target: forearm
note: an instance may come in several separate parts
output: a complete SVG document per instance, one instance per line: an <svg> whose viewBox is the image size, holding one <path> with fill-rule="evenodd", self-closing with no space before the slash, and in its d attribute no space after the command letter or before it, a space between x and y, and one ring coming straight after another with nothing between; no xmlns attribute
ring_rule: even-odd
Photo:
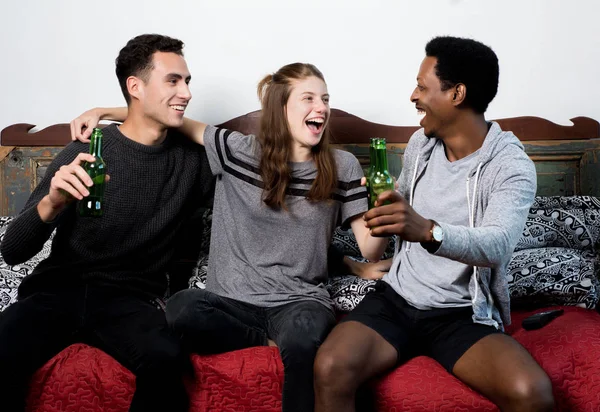
<svg viewBox="0 0 600 412"><path fill-rule="evenodd" d="M112 107L110 108L95 108L97 115L100 120L108 120L113 121L124 122L127 117L128 113L128 107Z"/></svg>
<svg viewBox="0 0 600 412"><path fill-rule="evenodd" d="M472 266L490 267L492 268L496 267L506 260L506 257L510 255L518 238L511 234L507 228L499 226L484 226L472 228L468 227L451 225L443 223L439 223L444 232L444 239L439 246L438 250L434 254Z"/></svg>
<svg viewBox="0 0 600 412"><path fill-rule="evenodd" d="M36 207L38 214L42 222L47 223L55 220L58 215L66 208L66 204L62 205L62 207L57 207L53 206L48 195L45 195L41 200Z"/></svg>
<svg viewBox="0 0 600 412"><path fill-rule="evenodd" d="M369 230L365 225L364 221L361 217L357 217L351 222L351 226L360 249L362 256L371 261L379 261L381 258L386 248L389 241L388 237L372 237Z"/></svg>
<svg viewBox="0 0 600 412"><path fill-rule="evenodd" d="M204 145L204 132L207 125L204 123L197 121L184 117L183 121L183 125L178 128L178 131L196 143Z"/></svg>

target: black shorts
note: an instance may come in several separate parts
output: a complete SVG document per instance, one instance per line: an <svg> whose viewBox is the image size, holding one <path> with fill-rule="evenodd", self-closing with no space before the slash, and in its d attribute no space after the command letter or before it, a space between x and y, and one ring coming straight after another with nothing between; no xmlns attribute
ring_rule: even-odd
<svg viewBox="0 0 600 412"><path fill-rule="evenodd" d="M502 332L493 327L473 322L472 317L473 312L471 307L444 308L427 310L419 310L407 303L390 285L383 281L379 281L376 285L374 291L366 295L361 302L342 322L355 321L362 323L375 331L395 347L398 353L398 364L403 363L415 356L426 355L438 361L447 371L451 373L456 362L470 347L482 338L488 335Z"/></svg>

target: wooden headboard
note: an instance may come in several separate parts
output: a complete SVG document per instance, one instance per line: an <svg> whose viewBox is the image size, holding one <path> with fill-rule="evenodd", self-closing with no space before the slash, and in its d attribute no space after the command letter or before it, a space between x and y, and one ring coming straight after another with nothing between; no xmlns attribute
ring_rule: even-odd
<svg viewBox="0 0 600 412"><path fill-rule="evenodd" d="M538 174L538 195L573 195L578 194L600 196L600 125L598 121L585 117L571 118L572 126L561 126L544 119L535 117L517 117L496 120L504 130L512 130L523 143L529 156L534 160ZM0 192L0 215L14 215L18 212L45 172L47 166L63 145L70 142L69 124L53 125L34 133L28 132L36 126L29 124L16 124L7 127L0 133L0 181L2 185ZM418 126L393 126L373 123L338 109L332 109L330 125L334 142L339 147L353 152L366 168L368 161L368 146L370 137L385 137L388 143L388 157L390 172L398 176L402 166L402 157L407 142ZM259 128L260 110L229 120L219 126L249 134L255 134Z"/></svg>

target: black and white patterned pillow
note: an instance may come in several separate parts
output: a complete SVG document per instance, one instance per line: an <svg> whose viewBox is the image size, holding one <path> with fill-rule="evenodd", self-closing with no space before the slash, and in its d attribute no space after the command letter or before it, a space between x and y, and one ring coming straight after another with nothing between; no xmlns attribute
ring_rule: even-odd
<svg viewBox="0 0 600 412"><path fill-rule="evenodd" d="M333 301L336 311L341 312L348 312L354 309L368 293L374 290L376 280L363 279L351 274L337 273L332 273L325 285ZM351 229L344 229L338 226L334 232L332 243L332 247L336 248L338 252L355 260L363 262L365 261L361 253L355 237ZM394 253L395 244L397 240L396 237L391 237L383 257L384 260L393 257Z"/></svg>
<svg viewBox="0 0 600 412"><path fill-rule="evenodd" d="M376 281L359 278L358 276L352 275L342 275L340 276L330 277L326 283L326 287L334 303L335 310L339 312L350 312L358 305L367 294L375 290Z"/></svg>
<svg viewBox="0 0 600 412"><path fill-rule="evenodd" d="M507 272L510 294L513 307L524 306L572 305L592 309L597 306L599 299L599 287L596 269L600 263L595 253L589 250L582 250L558 247L546 247L521 250L513 253Z"/></svg>
<svg viewBox="0 0 600 412"><path fill-rule="evenodd" d="M566 197L536 197L529 213L525 227L512 256L507 272L512 303L516 307L522 305L532 306L549 305L573 305L590 308L596 307L600 298L600 284L598 280L600 269L600 199L590 196L578 196Z"/></svg>
<svg viewBox="0 0 600 412"><path fill-rule="evenodd" d="M552 247L562 247L593 251L596 247L600 247L600 199L590 196L579 196L565 197L556 196L552 197L537 197L530 209L525 227L515 249L516 251L533 248Z"/></svg>
<svg viewBox="0 0 600 412"><path fill-rule="evenodd" d="M13 265L8 265L4 260L0 253L0 312L17 300L17 295L18 287L24 277L32 273L33 269L43 260L49 256L51 247L51 243L54 233L53 233L45 244L40 252L26 262L21 264ZM0 217L0 244L4 237L8 224L12 221L13 217Z"/></svg>

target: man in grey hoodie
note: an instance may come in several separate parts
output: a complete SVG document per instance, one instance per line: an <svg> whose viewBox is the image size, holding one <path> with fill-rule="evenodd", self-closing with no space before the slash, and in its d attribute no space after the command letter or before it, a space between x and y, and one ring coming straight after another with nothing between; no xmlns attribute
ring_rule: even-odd
<svg viewBox="0 0 600 412"><path fill-rule="evenodd" d="M498 123L485 121L484 113L497 92L499 71L497 57L490 48L474 40L450 37L436 37L428 43L411 100L423 115L420 128L411 138L405 150L398 191L389 191L380 195L374 208L364 215L365 223L376 236L400 235L401 242L389 271L370 294L333 330L318 352L315 365L316 411L354 411L355 390L366 380L418 355L429 355L459 379L491 400L503 411L549 411L553 409L552 385L546 374L525 349L503 331L503 324L510 324L510 305L506 275L506 267L523 227L536 190L536 175L533 163L514 134L502 131Z"/></svg>

